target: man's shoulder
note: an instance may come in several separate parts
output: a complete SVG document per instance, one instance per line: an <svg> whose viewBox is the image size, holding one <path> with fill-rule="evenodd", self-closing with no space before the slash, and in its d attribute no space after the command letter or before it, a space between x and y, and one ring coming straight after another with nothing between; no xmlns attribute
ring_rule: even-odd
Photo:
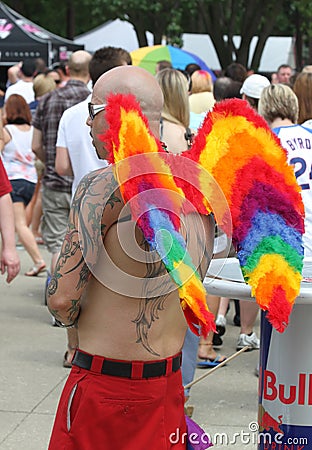
<svg viewBox="0 0 312 450"><path fill-rule="evenodd" d="M108 199L118 188L118 184L114 176L113 170L112 166L106 166L106 167L97 169L90 172L83 177L80 181L76 190L73 202L80 202L83 197L84 199L84 203L89 203L89 204L98 202L102 203L104 199L108 200Z"/></svg>
<svg viewBox="0 0 312 450"><path fill-rule="evenodd" d="M115 180L113 170L111 165L107 165L109 166L99 168L92 171L85 175L82 179L80 183L87 184L95 184L104 183L109 181L110 183L114 178Z"/></svg>
<svg viewBox="0 0 312 450"><path fill-rule="evenodd" d="M6 94L7 94L13 91L16 87L16 84L21 80L17 80L19 81L16 81L16 83L12 84L9 85L6 90Z"/></svg>
<svg viewBox="0 0 312 450"><path fill-rule="evenodd" d="M56 93L57 97L55 97L55 103L58 108L63 108L63 112L64 111L80 102L84 100L89 96L90 92L86 84L81 81L77 80L69 80L65 86L65 87L52 91Z"/></svg>
<svg viewBox="0 0 312 450"><path fill-rule="evenodd" d="M73 117L84 114L86 120L88 112L88 103L90 99L90 95L85 100L81 101L75 105L71 106L65 110L62 117L63 121L67 121L69 120Z"/></svg>
<svg viewBox="0 0 312 450"><path fill-rule="evenodd" d="M7 97L12 94L18 94L22 95L25 91L27 93L28 91L32 93L33 93L33 83L31 82L26 82L22 80L18 80L17 82L9 86L8 87L6 91L6 97Z"/></svg>
<svg viewBox="0 0 312 450"><path fill-rule="evenodd" d="M11 84L7 87L7 91L10 92L16 90L14 89L19 89L25 85L26 83L26 82L20 79L15 82L16 83Z"/></svg>
<svg viewBox="0 0 312 450"><path fill-rule="evenodd" d="M298 137L299 138L304 135L307 134L307 135L311 133L312 132L308 129L299 124L293 124L295 125L284 126L278 127L271 130L276 133L280 139L289 139Z"/></svg>
<svg viewBox="0 0 312 450"><path fill-rule="evenodd" d="M56 89L52 92L56 92L59 96L63 97L67 97L68 95L72 95L73 92L81 91L87 93L88 96L90 93L90 91L85 83L82 81L74 79L70 79L63 88Z"/></svg>
<svg viewBox="0 0 312 450"><path fill-rule="evenodd" d="M76 104L83 101L87 98L90 93L86 85L82 82L80 82L78 90L74 89L74 91L71 86L67 86L69 81L64 88L54 89L54 90L44 95L40 100L38 107L42 110L49 108L56 108L58 109L63 107L64 111Z"/></svg>

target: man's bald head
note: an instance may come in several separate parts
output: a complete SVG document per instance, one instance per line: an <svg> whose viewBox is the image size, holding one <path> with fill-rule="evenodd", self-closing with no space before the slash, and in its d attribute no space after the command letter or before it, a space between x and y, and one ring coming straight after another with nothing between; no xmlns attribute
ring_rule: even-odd
<svg viewBox="0 0 312 450"><path fill-rule="evenodd" d="M68 62L68 68L71 78L84 79L89 78L89 64L92 57L91 54L86 51L82 50L79 50L72 53Z"/></svg>
<svg viewBox="0 0 312 450"><path fill-rule="evenodd" d="M107 103L107 97L112 93L133 94L139 102L143 113L149 121L150 126L153 132L158 136L160 118L163 105L163 95L160 87L155 77L144 69L134 66L121 66L112 69L101 76L95 84L93 90L92 99L92 103L99 104Z"/></svg>

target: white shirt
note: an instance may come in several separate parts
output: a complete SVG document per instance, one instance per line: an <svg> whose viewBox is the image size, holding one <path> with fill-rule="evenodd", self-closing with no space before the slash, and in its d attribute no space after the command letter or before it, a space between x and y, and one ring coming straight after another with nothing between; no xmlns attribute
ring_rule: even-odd
<svg viewBox="0 0 312 450"><path fill-rule="evenodd" d="M12 124L7 124L5 128L11 136L11 140L5 145L2 154L3 162L10 180L23 179L37 184L37 173L35 167L35 154L33 153L31 148L33 132L33 127L31 126L29 130L25 131Z"/></svg>
<svg viewBox="0 0 312 450"><path fill-rule="evenodd" d="M286 126L272 129L280 139L282 146L286 149L288 162L289 164L294 165L294 169L297 181L301 188L302 189L301 194L305 210L305 233L303 237L304 251L304 257L312 257L312 130L299 125L294 125L292 126Z"/></svg>
<svg viewBox="0 0 312 450"><path fill-rule="evenodd" d="M99 159L93 146L89 127L85 124L88 116L88 103L91 98L91 93L87 99L65 110L59 123L56 146L67 148L71 162L74 178L72 188L72 194L73 196L81 179L87 174L94 170L107 166L107 161Z"/></svg>
<svg viewBox="0 0 312 450"><path fill-rule="evenodd" d="M18 80L17 82L13 84L8 87L5 93L5 102L6 102L9 96L13 94L18 94L24 97L24 98L28 104L34 101L35 99L33 87L33 83L31 82L27 82L23 80Z"/></svg>

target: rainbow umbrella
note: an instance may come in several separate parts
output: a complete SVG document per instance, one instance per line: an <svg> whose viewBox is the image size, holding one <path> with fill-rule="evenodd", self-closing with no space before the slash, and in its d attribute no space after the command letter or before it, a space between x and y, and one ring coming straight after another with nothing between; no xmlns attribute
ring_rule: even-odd
<svg viewBox="0 0 312 450"><path fill-rule="evenodd" d="M149 71L150 73L155 74L155 70L157 62L163 60L170 61L173 67L177 69L185 69L186 65L190 63L196 63L204 70L208 71L211 75L214 81L216 77L212 70L208 67L204 61L196 55L180 48L169 45L155 45L153 46L148 46L139 48L131 52L132 61L133 65L141 67Z"/></svg>

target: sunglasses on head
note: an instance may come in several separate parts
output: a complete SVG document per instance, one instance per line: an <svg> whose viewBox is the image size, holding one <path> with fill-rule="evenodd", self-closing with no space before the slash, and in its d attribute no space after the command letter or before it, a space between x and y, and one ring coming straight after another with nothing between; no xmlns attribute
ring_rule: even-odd
<svg viewBox="0 0 312 450"><path fill-rule="evenodd" d="M106 106L106 104L102 104L96 105L89 102L88 105L88 110L91 121L92 120L94 119L95 115L104 110L105 110Z"/></svg>

